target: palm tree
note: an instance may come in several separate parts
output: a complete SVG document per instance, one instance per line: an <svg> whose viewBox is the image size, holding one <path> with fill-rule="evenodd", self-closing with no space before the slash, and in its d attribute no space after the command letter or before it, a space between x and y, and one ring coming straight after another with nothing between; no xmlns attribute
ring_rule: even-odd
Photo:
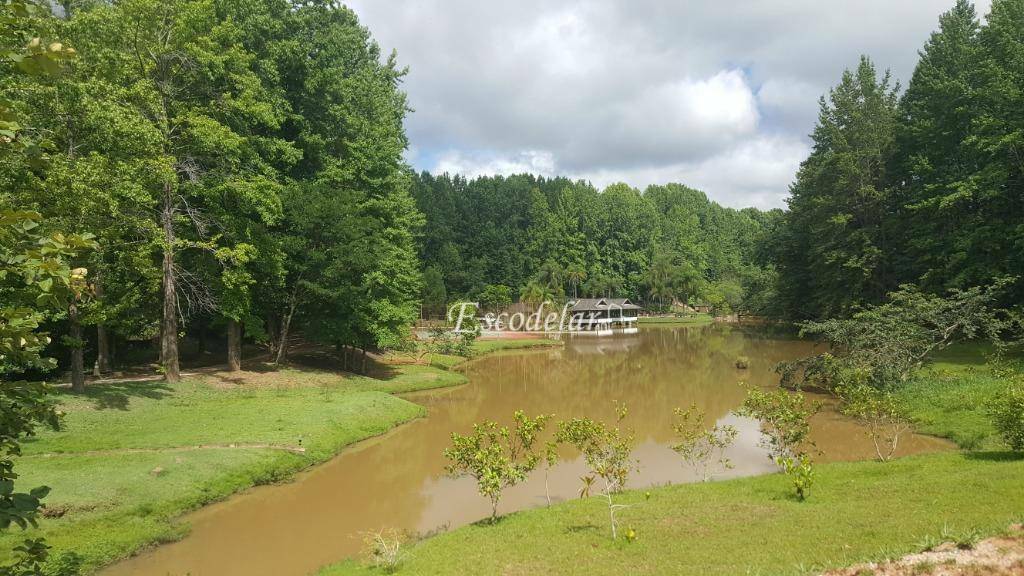
<svg viewBox="0 0 1024 576"><path fill-rule="evenodd" d="M565 270L565 275L571 286L574 299L578 298L577 287L587 279L587 273L585 269L577 263L572 263Z"/></svg>
<svg viewBox="0 0 1024 576"><path fill-rule="evenodd" d="M534 280L526 284L522 289L520 293L520 300L529 304L539 304L549 299L550 293L545 286Z"/></svg>
<svg viewBox="0 0 1024 576"><path fill-rule="evenodd" d="M565 271L554 259L548 259L539 269L537 275L537 281L546 287L550 292L557 293L563 293Z"/></svg>

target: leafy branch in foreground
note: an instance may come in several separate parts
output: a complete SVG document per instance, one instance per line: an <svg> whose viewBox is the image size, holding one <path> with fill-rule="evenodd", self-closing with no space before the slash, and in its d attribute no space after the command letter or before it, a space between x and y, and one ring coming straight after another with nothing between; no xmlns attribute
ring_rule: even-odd
<svg viewBox="0 0 1024 576"><path fill-rule="evenodd" d="M20 441L34 434L38 424L58 428L59 416L45 383L21 380L27 370L52 369L56 361L41 354L51 339L39 329L50 313L64 308L86 290L85 269L70 269L69 262L76 254L93 246L90 236L66 236L60 233L44 234L38 232L42 218L38 213L23 211L2 211L0 215L0 297L4 303L0 308L0 531L15 525L23 529L36 525L36 519L42 500L50 490L45 486L33 488L28 492L15 492L14 458L20 454ZM27 540L15 550L18 559L15 564L0 568L0 575L35 574L46 559L48 547L40 540Z"/></svg>
<svg viewBox="0 0 1024 576"><path fill-rule="evenodd" d="M609 426L604 423L586 418L577 418L561 422L556 436L558 441L573 446L582 454L591 474L583 478L583 486L580 492L581 497L588 497L597 479L603 480L600 494L607 502L612 539L617 539L618 520L615 515L618 511L629 506L614 502L614 496L625 488L629 474L638 467L631 455L636 441L632 432ZM618 422L622 421L628 413L624 405L617 408Z"/></svg>
<svg viewBox="0 0 1024 576"><path fill-rule="evenodd" d="M490 421L474 425L473 433L465 436L456 433L452 433L452 446L444 450L444 455L451 463L445 468L454 476L470 476L476 480L479 493L490 500L492 508L491 521L497 520L497 509L503 490L521 482L535 469L540 459L533 449L550 416L540 415L532 418L517 410L514 415L514 428L500 427L496 422Z"/></svg>
<svg viewBox="0 0 1024 576"><path fill-rule="evenodd" d="M677 408L673 411L677 418L676 422L673 426L677 441L672 447L688 464L701 473L703 481L707 481L711 478L710 467L713 460L724 469L732 469L732 463L725 455L725 451L736 439L739 430L729 425L705 427L706 414L694 404L688 410Z"/></svg>

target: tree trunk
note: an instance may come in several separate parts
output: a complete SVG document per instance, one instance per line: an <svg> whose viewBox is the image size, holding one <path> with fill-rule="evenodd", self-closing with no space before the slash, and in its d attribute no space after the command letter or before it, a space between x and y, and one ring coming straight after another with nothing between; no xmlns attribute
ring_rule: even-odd
<svg viewBox="0 0 1024 576"><path fill-rule="evenodd" d="M242 329L240 322L233 319L229 319L227 329L228 348L227 353L228 371L237 371L241 369L241 351Z"/></svg>
<svg viewBox="0 0 1024 576"><path fill-rule="evenodd" d="M93 370L93 376L98 377L110 371L110 348L108 334L103 323L98 323L96 327L96 337L97 355ZM101 282L98 277L94 287L94 292L96 300L102 302L103 292Z"/></svg>
<svg viewBox="0 0 1024 576"><path fill-rule="evenodd" d="M99 377L106 373L110 372L110 350L108 334L103 324L98 324L96 328L97 334L97 355L93 370L93 376Z"/></svg>
<svg viewBox="0 0 1024 576"><path fill-rule="evenodd" d="M84 343L82 337L82 327L79 319L77 302L72 302L69 307L69 338L72 342L71 351L71 387L74 392L85 392L84 354Z"/></svg>
<svg viewBox="0 0 1024 576"><path fill-rule="evenodd" d="M279 338L275 363L279 364L286 358L287 354L290 323L294 314L296 306L294 300L293 300L288 311L281 324L280 336Z"/></svg>
<svg viewBox="0 0 1024 576"><path fill-rule="evenodd" d="M365 348L362 349L361 364L361 374L367 374L367 352Z"/></svg>
<svg viewBox="0 0 1024 576"><path fill-rule="evenodd" d="M174 210L172 197L173 191L170 183L165 183L163 207L161 218L164 236L164 248L162 268L163 286L163 309L161 337L161 361L166 381L172 383L180 381L180 373L178 351L178 333L176 283L174 267L174 253L175 233L173 225Z"/></svg>

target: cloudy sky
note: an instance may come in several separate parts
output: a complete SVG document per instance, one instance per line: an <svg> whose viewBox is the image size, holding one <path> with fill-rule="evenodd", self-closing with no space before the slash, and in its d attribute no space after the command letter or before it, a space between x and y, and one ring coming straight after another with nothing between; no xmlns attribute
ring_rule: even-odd
<svg viewBox="0 0 1024 576"><path fill-rule="evenodd" d="M411 144L407 159L418 169L469 175L528 172L586 179L601 187L620 180L641 188L652 183L680 182L704 190L713 199L730 206L781 207L799 163L806 156L819 98L863 52L905 83L913 68L919 50L953 0L754 0L729 2L632 0L553 1L549 0L353 0L349 2L385 52L396 49L401 63L411 69L404 85L414 111L406 122ZM988 0L976 4L981 15L988 10Z"/></svg>

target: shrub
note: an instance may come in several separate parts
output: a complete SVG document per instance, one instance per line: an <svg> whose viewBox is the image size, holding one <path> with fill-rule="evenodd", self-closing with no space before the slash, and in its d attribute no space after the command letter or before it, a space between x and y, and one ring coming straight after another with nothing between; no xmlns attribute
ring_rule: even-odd
<svg viewBox="0 0 1024 576"><path fill-rule="evenodd" d="M559 442L570 444L580 451L591 473L583 478L583 486L580 491L580 497L588 497L598 478L602 480L601 495L607 503L612 539L616 539L618 523L616 513L629 505L619 504L614 501L613 495L624 489L630 473L636 469L636 463L631 457L635 439L632 433L586 418L578 418L559 423L557 438ZM618 418L619 422L626 417L626 408L618 407Z"/></svg>
<svg viewBox="0 0 1024 576"><path fill-rule="evenodd" d="M987 412L994 426L1003 438L1007 445L1013 450L1020 451L1024 450L1024 381L1017 381L1009 384L1004 390L999 393L989 402Z"/></svg>
<svg viewBox="0 0 1024 576"><path fill-rule="evenodd" d="M837 392L840 399L840 412L854 419L867 429L867 434L871 438L879 461L888 462L895 453L901 436L912 428L903 402L890 392L875 389L865 384L856 384L840 388Z"/></svg>
<svg viewBox="0 0 1024 576"><path fill-rule="evenodd" d="M534 446L549 417L543 415L532 418L517 410L514 415L515 428L499 427L493 420L474 425L473 434L466 436L452 433L452 447L445 449L444 454L451 462L446 468L454 476L471 476L476 480L479 493L491 501L492 509L491 522L497 519L497 509L503 490L520 482L536 467L540 458L534 451Z"/></svg>
<svg viewBox="0 0 1024 576"><path fill-rule="evenodd" d="M394 529L386 529L378 531L366 533L364 537L364 553L369 565L379 569L388 574L396 572L407 554L403 549L403 545L407 539L406 535Z"/></svg>
<svg viewBox="0 0 1024 576"><path fill-rule="evenodd" d="M738 414L757 419L761 424L761 430L765 437L769 456L790 477L797 496L800 500L805 500L813 480L813 470L809 452L815 446L809 438L810 430L809 418L820 409L820 403L807 403L802 393L779 389L767 392L752 387Z"/></svg>
<svg viewBox="0 0 1024 576"><path fill-rule="evenodd" d="M710 477L710 465L714 459L723 469L732 469L732 463L725 455L725 451L735 440L739 432L735 427L726 425L707 428L705 424L706 414L695 405L686 410L676 408L674 412L677 418L673 428L677 441L672 447L687 463L702 474L702 480L707 481Z"/></svg>

